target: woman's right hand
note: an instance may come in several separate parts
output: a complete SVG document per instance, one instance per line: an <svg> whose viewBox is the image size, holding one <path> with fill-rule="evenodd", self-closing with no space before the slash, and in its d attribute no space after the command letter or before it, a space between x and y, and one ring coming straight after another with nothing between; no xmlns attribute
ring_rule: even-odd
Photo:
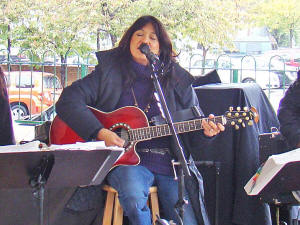
<svg viewBox="0 0 300 225"><path fill-rule="evenodd" d="M121 138L115 133L105 128L101 128L103 129L100 129L97 135L97 140L101 140L104 141L106 146L113 146L124 147L125 142L126 141Z"/></svg>

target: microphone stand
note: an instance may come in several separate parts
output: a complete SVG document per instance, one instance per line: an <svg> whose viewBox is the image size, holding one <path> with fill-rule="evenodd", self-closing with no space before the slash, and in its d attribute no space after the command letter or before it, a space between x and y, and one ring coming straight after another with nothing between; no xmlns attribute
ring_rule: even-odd
<svg viewBox="0 0 300 225"><path fill-rule="evenodd" d="M178 136L176 132L172 118L168 109L162 89L159 81L157 71L155 68L157 61L155 61L146 55L150 63L152 69L152 73L151 77L156 91L158 95L158 99L161 105L162 109L162 111L165 116L166 121L170 129L172 136L171 136L175 144L175 152L174 152L178 160L179 161L175 164L178 165L179 172L178 189L178 201L175 206L174 208L181 225L183 225L184 207L185 203L186 205L186 201L184 198L184 175L186 175L191 176L186 160L184 156L183 149L179 141Z"/></svg>

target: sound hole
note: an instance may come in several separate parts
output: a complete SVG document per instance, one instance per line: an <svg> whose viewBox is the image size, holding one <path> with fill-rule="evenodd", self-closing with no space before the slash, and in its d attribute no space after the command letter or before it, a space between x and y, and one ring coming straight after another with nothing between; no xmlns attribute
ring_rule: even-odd
<svg viewBox="0 0 300 225"><path fill-rule="evenodd" d="M120 137L125 140L124 148L130 147L129 146L130 144L129 139L130 139L129 135L128 130L122 127L117 127L119 128L115 128L113 131Z"/></svg>

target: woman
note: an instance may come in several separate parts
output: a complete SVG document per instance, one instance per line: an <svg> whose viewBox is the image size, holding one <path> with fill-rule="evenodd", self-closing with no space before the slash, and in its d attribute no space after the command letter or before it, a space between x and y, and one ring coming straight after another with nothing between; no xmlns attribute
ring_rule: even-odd
<svg viewBox="0 0 300 225"><path fill-rule="evenodd" d="M296 81L289 87L284 96L281 100L279 105L278 112L278 117L280 124L280 131L286 139L288 143L290 148L293 149L300 148L300 69L297 74L298 76ZM299 206L292 206L290 210L282 206L280 214L282 220L287 221L291 218L295 220L299 218L299 210L300 210ZM300 192L298 191L293 192L294 196L300 196Z"/></svg>
<svg viewBox="0 0 300 225"><path fill-rule="evenodd" d="M300 148L300 69L298 72L298 77L296 81L291 85L280 102L278 112L278 118L280 122L280 129L281 133L285 136L291 148L295 149L296 148Z"/></svg>
<svg viewBox="0 0 300 225"><path fill-rule="evenodd" d="M56 105L57 115L63 120L85 140L103 140L107 146L124 146L125 141L113 132L105 128L87 108L87 104L102 111L109 112L127 106L135 106L143 110L150 122L154 116L162 115L154 96L154 90L151 78L151 69L147 58L139 49L142 43L149 45L151 52L159 56L160 62L155 65L156 69L164 72L160 79L169 109L173 113L195 106L199 107L197 97L191 86L193 80L192 76L175 62L171 42L161 22L151 16L143 16L136 20L123 36L117 48L110 50L96 53L99 63L93 72L83 79L75 82L64 90ZM153 185L157 185L161 211L164 218L168 220L173 220L178 223L174 210L174 206L178 198L177 182L174 178L171 161L174 157L173 148L174 144L168 136L137 143L136 150L142 161L136 166L119 166L113 169L107 176L107 182L118 191L120 202L131 224L138 225L151 225L150 213L147 202L149 187ZM181 139L184 143L187 159L190 154L189 145L203 146L211 141L211 137L224 130L222 125L203 121L204 132L196 132L182 135ZM196 204L188 204L185 210L184 224L194 225L199 224L209 224L203 202L203 189L196 193L196 198L190 197L191 201L196 200ZM193 208L201 210L200 215L196 218ZM190 166L191 171L196 172L201 182L201 178L195 167Z"/></svg>
<svg viewBox="0 0 300 225"><path fill-rule="evenodd" d="M0 146L6 145L10 145L15 144L12 122L11 117L10 105L9 104L7 91L4 73L1 67L0 68Z"/></svg>

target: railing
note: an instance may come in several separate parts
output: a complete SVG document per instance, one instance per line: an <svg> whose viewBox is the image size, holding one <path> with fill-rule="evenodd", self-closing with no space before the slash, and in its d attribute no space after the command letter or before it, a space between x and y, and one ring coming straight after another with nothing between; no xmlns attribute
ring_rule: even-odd
<svg viewBox="0 0 300 225"><path fill-rule="evenodd" d="M0 59L3 68L6 72L8 79L8 85L9 93L15 93L10 95L10 102L12 107L14 118L18 123L33 124L38 124L48 120L52 120L55 115L55 103L59 97L63 87L69 85L74 81L82 78L92 71L95 65L91 63L92 59L96 64L96 60L92 58L94 53L89 53L86 58L81 57L77 51L73 50L69 51L64 57L66 61L62 63L53 51L45 51L42 55L41 60L34 60L31 51L25 50L20 53L30 56L28 59L20 58L13 58L9 56ZM282 93L279 97L283 96L287 88L296 78L296 72L299 68L286 66L286 61L282 56L276 55L267 59L260 56L247 55L241 56L235 56L223 54L213 58L207 58L204 63L202 56L198 54L194 54L189 57L187 66L180 62L186 69L196 76L202 76L211 70L216 69L220 77L222 82L229 83L252 82L256 82L261 85L271 100L273 91ZM28 71L30 81L26 80L24 71ZM0 54L7 55L6 50L0 50ZM17 101L13 99L17 96ZM65 80L63 84L60 81ZM18 79L18 84L15 83Z"/></svg>
<svg viewBox="0 0 300 225"><path fill-rule="evenodd" d="M203 75L210 70L216 69L222 81L228 83L236 83L257 82L263 89L267 90L268 97L270 97L271 91L273 89L282 89L283 94L288 86L293 83L297 76L297 72L300 68L298 67L287 66L287 62L284 57L278 55L274 55L270 57L264 57L261 55L255 56L251 55L235 56L224 54L221 55L212 59L210 58L206 59L203 67L203 57L198 54L190 56L188 66L186 69L194 75L199 76Z"/></svg>
<svg viewBox="0 0 300 225"><path fill-rule="evenodd" d="M67 60L63 63L60 62L53 51L44 51L40 60L34 60L33 54L28 50L21 51L19 55L29 55L29 58L25 58L16 56L12 57L8 55L6 49L0 50L0 55L5 56L0 58L2 68L5 72L10 103L14 120L18 123L30 125L40 124L47 120L52 120L55 115L55 103L58 99L63 87L69 85L74 81L86 76L89 72L93 70L94 65L88 63L91 58L92 54L90 53L84 62L77 51L70 51L63 57ZM63 77L66 81L64 85L61 82Z"/></svg>

